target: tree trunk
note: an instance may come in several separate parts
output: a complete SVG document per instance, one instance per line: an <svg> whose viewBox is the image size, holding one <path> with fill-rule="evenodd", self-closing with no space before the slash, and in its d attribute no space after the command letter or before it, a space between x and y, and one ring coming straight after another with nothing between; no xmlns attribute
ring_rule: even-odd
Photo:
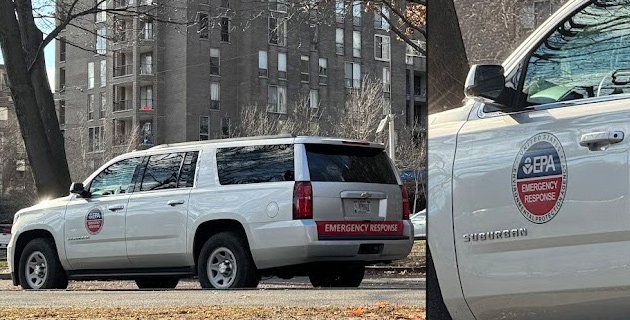
<svg viewBox="0 0 630 320"><path fill-rule="evenodd" d="M17 20L13 3L7 0L0 0L0 42L10 83L10 87L20 128L37 188L40 197L54 197L66 195L70 182L69 172L62 140L56 116L53 97L48 84L43 57L37 65L29 73L29 56L35 56L29 49L35 41L33 33L26 30L21 30ZM32 44L23 43L24 38ZM42 40L40 31L38 40Z"/></svg>
<svg viewBox="0 0 630 320"><path fill-rule="evenodd" d="M429 38L427 42L428 48L428 65L429 81L428 98L429 114L459 107L464 97L464 83L469 67L461 32L453 0L429 0L428 6L427 27Z"/></svg>

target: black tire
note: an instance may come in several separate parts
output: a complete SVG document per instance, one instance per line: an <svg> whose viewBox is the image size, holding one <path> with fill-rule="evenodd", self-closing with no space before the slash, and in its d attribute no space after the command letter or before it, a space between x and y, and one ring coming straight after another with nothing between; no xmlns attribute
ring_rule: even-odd
<svg viewBox="0 0 630 320"><path fill-rule="evenodd" d="M426 301L427 319L446 320L452 320L450 315L444 302L433 262L430 251L426 245L427 257L427 263L426 286Z"/></svg>
<svg viewBox="0 0 630 320"><path fill-rule="evenodd" d="M25 247L20 256L18 267L18 274L21 286L25 289L66 289L68 285L68 280L65 271L61 265L53 240L45 238L37 238L30 241ZM42 261L45 263L45 273L39 278L42 280L32 280L36 278L31 277L31 281L27 280L27 276L26 265L29 258L33 261L38 258L36 256L43 257ZM28 269L35 272L35 269ZM42 281L39 285L36 282ZM42 254L40 256L36 253Z"/></svg>
<svg viewBox="0 0 630 320"><path fill-rule="evenodd" d="M141 278L135 280L136 283L139 289L174 289L177 285L179 281L179 278Z"/></svg>
<svg viewBox="0 0 630 320"><path fill-rule="evenodd" d="M253 288L257 287L260 280L260 275L255 265L247 243L244 238L233 232L221 232L210 237L202 247L197 264L199 280L202 288L224 289L241 288ZM213 269L209 276L208 269L208 262L211 257L215 261L224 260L219 264L219 268L223 267L224 273ZM228 253L228 250L231 255L223 256L227 259L215 259L221 257L220 252ZM222 276L229 280L222 281L216 280Z"/></svg>
<svg viewBox="0 0 630 320"><path fill-rule="evenodd" d="M309 272L309 280L314 287L359 287L365 275L365 265L338 265L325 265L321 267L317 267Z"/></svg>

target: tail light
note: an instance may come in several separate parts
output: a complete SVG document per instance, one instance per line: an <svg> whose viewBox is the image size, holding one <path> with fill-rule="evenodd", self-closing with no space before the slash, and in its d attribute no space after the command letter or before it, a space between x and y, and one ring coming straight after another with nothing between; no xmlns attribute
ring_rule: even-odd
<svg viewBox="0 0 630 320"><path fill-rule="evenodd" d="M293 206L293 219L313 219L313 213L312 186L310 182L296 182L294 187Z"/></svg>
<svg viewBox="0 0 630 320"><path fill-rule="evenodd" d="M410 210L409 195L407 190L405 186L401 184L402 205L402 219L407 221L410 217Z"/></svg>

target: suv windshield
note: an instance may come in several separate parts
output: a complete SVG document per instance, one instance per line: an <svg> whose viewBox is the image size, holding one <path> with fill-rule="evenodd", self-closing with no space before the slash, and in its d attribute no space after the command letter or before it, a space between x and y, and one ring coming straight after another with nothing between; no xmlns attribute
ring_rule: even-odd
<svg viewBox="0 0 630 320"><path fill-rule="evenodd" d="M387 184L397 184L396 176L388 158L384 150L379 148L358 147L329 145L321 144L307 144L306 149L311 181L328 182L353 182Z"/></svg>

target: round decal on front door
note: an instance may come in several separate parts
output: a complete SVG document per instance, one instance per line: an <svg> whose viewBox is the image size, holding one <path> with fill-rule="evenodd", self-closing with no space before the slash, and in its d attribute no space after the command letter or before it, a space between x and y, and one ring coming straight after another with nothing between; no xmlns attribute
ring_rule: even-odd
<svg viewBox="0 0 630 320"><path fill-rule="evenodd" d="M102 230L104 222L103 215L101 211L99 209L95 208L96 209L93 209L87 214L85 222L85 226L89 233L93 235L97 234Z"/></svg>
<svg viewBox="0 0 630 320"><path fill-rule="evenodd" d="M545 223L553 219L560 209L564 200L567 184L567 168L565 155L561 144L557 137L549 133L539 133L528 140L521 148L514 163L512 173L512 191L515 202L522 215L530 221L539 224Z"/></svg>

